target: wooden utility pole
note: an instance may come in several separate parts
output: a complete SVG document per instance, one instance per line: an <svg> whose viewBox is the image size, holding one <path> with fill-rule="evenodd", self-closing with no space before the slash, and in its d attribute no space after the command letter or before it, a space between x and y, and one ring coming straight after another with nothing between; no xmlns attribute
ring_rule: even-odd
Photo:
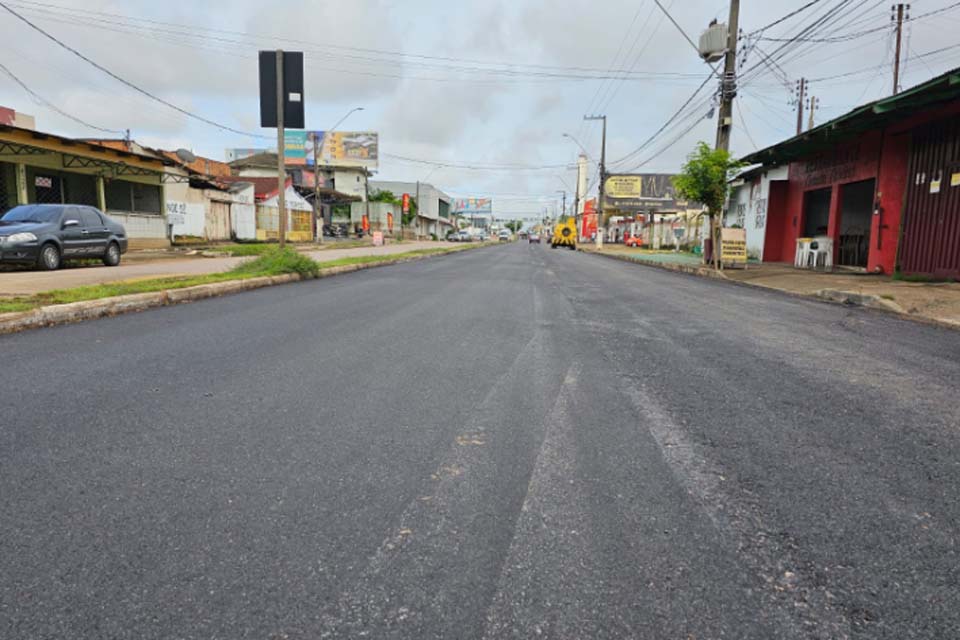
<svg viewBox="0 0 960 640"><path fill-rule="evenodd" d="M286 185L285 152L284 112L285 108L284 53L281 49L276 51L277 103L277 157L278 179L278 211L279 215L278 228L278 239L281 250L285 246L286 224L286 214L285 191Z"/></svg>
<svg viewBox="0 0 960 640"><path fill-rule="evenodd" d="M807 86L807 81L804 77L797 81L797 118L796 135L800 135L803 131L803 125L804 103Z"/></svg>
<svg viewBox="0 0 960 640"><path fill-rule="evenodd" d="M725 55L722 89L716 145L717 149L729 150L729 146L733 120L733 101L736 95L737 82L736 67L739 26L738 27L740 0L731 0L729 13L727 47Z"/></svg>
<svg viewBox="0 0 960 640"><path fill-rule="evenodd" d="M905 4L901 3L896 5L896 43L894 67L893 86L893 96L899 92L899 81L901 53L902 31L904 16Z"/></svg>

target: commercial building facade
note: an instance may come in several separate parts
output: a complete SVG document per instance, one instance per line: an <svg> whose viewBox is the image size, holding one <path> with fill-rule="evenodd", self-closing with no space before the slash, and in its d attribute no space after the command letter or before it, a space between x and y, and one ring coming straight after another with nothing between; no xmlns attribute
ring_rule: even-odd
<svg viewBox="0 0 960 640"><path fill-rule="evenodd" d="M745 157L746 162L761 164L768 173L779 167L787 167L786 179L769 181L762 255L764 261L793 262L798 239L820 236L832 239L834 265L879 273L901 273L960 279L960 125L960 68L891 97L873 102L788 140ZM738 205L743 197L738 194L731 204Z"/></svg>

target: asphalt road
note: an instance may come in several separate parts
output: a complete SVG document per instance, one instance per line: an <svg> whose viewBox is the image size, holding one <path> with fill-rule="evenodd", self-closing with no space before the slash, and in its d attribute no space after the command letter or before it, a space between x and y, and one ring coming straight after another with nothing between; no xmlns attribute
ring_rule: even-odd
<svg viewBox="0 0 960 640"><path fill-rule="evenodd" d="M514 244L109 319L0 338L0 637L21 639L610 638L954 638L960 636L960 334L880 315L545 247Z"/></svg>

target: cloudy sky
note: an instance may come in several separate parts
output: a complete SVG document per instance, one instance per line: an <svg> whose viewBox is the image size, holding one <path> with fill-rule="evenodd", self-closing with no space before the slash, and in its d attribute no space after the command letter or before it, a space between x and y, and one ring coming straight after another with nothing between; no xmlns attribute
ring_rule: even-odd
<svg viewBox="0 0 960 640"><path fill-rule="evenodd" d="M607 114L610 171L673 172L697 140L714 141L715 119L707 119L718 82L706 79L711 72L653 0L260 0L166 0L0 0L3 4L79 52L133 84L177 106L242 133L231 132L191 118L136 92L0 9L0 62L31 91L0 72L0 104L37 116L38 129L71 136L113 137L126 128L144 145L186 149L222 160L225 148L272 146L273 131L258 128L256 51L263 48L305 51L307 128L327 129L352 107L363 106L340 129L379 131L381 154L379 177L391 180L427 180L454 195L491 196L500 215L537 214L574 188L577 145L562 134L569 133L587 149L594 173L600 152L600 123L582 121L585 114ZM856 105L892 93L893 43L889 0L822 0L778 24L761 29L807 4L809 0L745 0L741 13L741 88L737 101L732 149L743 154L790 136L797 125L791 91L801 76L811 79L809 91L819 99L818 123L839 115ZM960 64L960 3L949 0L913 0L904 35L902 86L914 85ZM725 19L729 3L721 0L660 0L694 41L713 18ZM690 99L689 104L661 134L653 136Z"/></svg>

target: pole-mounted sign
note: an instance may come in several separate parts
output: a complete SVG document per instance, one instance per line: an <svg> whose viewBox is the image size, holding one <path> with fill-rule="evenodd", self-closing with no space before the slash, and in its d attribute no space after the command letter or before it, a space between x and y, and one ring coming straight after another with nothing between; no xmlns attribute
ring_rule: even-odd
<svg viewBox="0 0 960 640"><path fill-rule="evenodd" d="M298 129L304 129L303 52L261 51L259 55L260 103L261 126L265 128L277 128L278 208L278 239L281 249L285 243L287 216L285 201L286 182L284 129L288 127Z"/></svg>

